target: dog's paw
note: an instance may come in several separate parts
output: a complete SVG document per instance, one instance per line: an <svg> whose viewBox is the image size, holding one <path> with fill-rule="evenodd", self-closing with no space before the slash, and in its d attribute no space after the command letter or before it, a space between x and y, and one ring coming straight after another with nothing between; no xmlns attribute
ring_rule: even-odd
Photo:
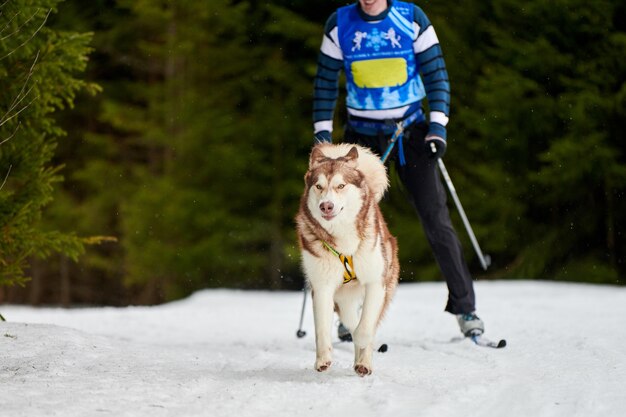
<svg viewBox="0 0 626 417"><path fill-rule="evenodd" d="M354 367L355 372L361 377L363 377L371 374L373 372L372 371L371 367L369 367L363 364L356 364Z"/></svg>
<svg viewBox="0 0 626 417"><path fill-rule="evenodd" d="M315 369L319 372L323 372L329 369L332 363L330 360L326 360L322 361L323 360L318 360L317 362L316 360Z"/></svg>

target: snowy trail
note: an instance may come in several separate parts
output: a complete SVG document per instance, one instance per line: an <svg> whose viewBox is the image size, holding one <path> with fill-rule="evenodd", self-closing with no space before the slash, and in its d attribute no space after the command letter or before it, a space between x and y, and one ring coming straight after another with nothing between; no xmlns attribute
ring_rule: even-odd
<svg viewBox="0 0 626 417"><path fill-rule="evenodd" d="M504 350L480 348L467 341L451 342L458 332L454 318L442 312L446 294L444 283L402 284L379 332L378 343L388 343L389 351L374 357L374 375L359 379L352 370L352 344L335 342L334 365L328 373L313 372L314 348L312 315L309 302L304 327L308 335L302 339L295 338L302 299L301 293L246 292L226 290L204 290L185 300L155 307L66 309L1 306L1 312L10 322L0 324L0 416L7 416L243 416L433 416L586 416L619 417L626 415L626 325L626 288L521 281L513 282L476 282L479 311L487 326L486 335L494 339L505 337L509 344Z"/></svg>

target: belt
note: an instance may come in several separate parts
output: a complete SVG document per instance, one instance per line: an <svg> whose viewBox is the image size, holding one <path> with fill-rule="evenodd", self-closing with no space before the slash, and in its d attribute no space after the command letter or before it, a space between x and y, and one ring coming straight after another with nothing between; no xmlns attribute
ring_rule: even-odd
<svg viewBox="0 0 626 417"><path fill-rule="evenodd" d="M413 123L419 123L425 121L425 117L423 111L419 109L404 119L398 120L375 121L366 119L361 120L353 118L349 118L348 123L352 129L358 133L371 136L375 136L382 132L385 135L392 135L397 127L397 123L401 121L404 127L405 128ZM403 146L404 129L397 138L399 165L405 167L406 163Z"/></svg>
<svg viewBox="0 0 626 417"><path fill-rule="evenodd" d="M413 123L425 121L425 116L422 110L419 109L405 118L401 119L375 120L358 118L349 116L348 123L351 128L358 133L374 136L382 132L383 134L388 135L393 134L396 128L396 123L402 121L405 127Z"/></svg>

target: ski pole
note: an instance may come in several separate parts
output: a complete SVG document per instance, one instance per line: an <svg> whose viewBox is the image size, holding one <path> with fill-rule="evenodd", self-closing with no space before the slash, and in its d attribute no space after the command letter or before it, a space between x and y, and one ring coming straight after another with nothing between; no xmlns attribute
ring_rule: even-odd
<svg viewBox="0 0 626 417"><path fill-rule="evenodd" d="M438 166L443 176L464 224L477 255L484 270L487 270L491 263L491 259L489 255L483 255L480 247L463 208L457 194L448 172L441 158L438 158ZM433 152L436 152L435 144L431 142L431 148Z"/></svg>
<svg viewBox="0 0 626 417"><path fill-rule="evenodd" d="M302 309L301 314L299 327L296 334L298 338L302 338L306 335L306 331L302 330L304 314L308 290L308 289L305 283L305 287L303 289L304 296L302 305Z"/></svg>
<svg viewBox="0 0 626 417"><path fill-rule="evenodd" d="M391 153L397 141L403 134L404 126L403 122L398 122L396 125L397 127L395 131L390 140L390 142L383 155L381 158L381 162L384 164ZM303 290L304 296L302 307L300 320L300 324L296 334L298 338L302 338L306 335L306 331L302 330L303 321L305 310L306 301L308 290L306 285Z"/></svg>

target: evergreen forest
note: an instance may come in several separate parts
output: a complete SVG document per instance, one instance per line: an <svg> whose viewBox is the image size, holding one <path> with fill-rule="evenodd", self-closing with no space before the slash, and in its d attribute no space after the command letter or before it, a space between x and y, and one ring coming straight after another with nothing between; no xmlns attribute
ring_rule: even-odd
<svg viewBox="0 0 626 417"><path fill-rule="evenodd" d="M181 298L203 288L298 290L304 285L294 224L313 138L311 115L313 84L324 25L330 13L348 1L259 0L0 0L0 302L75 305L153 304ZM542 279L622 285L626 283L626 2L618 0L415 0L433 22L444 54L451 86L451 110L445 163L483 251L491 256L491 268L483 271L451 197L448 205L475 279ZM392 168L391 190L381 204L390 229L399 239L402 282L441 280L441 275L417 218ZM335 115L334 141L340 142L345 116L341 96Z"/></svg>

